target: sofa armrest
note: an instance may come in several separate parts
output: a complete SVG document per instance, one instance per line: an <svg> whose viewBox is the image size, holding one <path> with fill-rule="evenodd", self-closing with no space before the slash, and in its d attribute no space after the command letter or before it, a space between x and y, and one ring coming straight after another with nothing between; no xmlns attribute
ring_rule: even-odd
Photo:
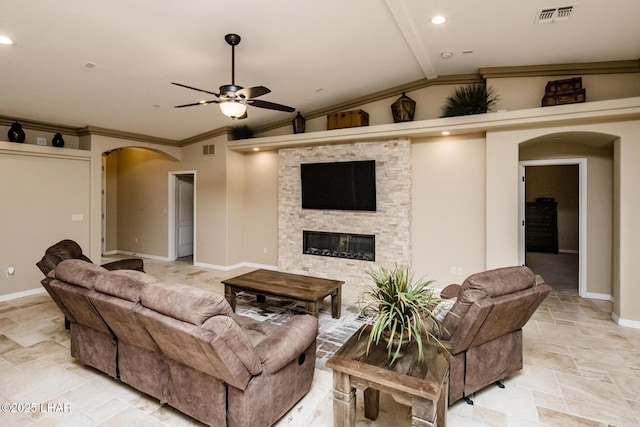
<svg viewBox="0 0 640 427"><path fill-rule="evenodd" d="M283 325L274 330L269 336L259 343L255 348L257 354L262 363L264 370L269 373L274 373L281 369L303 353L315 340L317 336L318 326L318 319L310 315L306 314L304 315L296 315Z"/></svg>
<svg viewBox="0 0 640 427"><path fill-rule="evenodd" d="M106 263L101 266L110 271L117 270L135 270L143 272L144 264L142 259L138 258L131 258L127 259L118 260Z"/></svg>
<svg viewBox="0 0 640 427"><path fill-rule="evenodd" d="M444 299L446 299L457 298L461 289L461 285L457 284L453 284L446 286L440 293L440 297Z"/></svg>

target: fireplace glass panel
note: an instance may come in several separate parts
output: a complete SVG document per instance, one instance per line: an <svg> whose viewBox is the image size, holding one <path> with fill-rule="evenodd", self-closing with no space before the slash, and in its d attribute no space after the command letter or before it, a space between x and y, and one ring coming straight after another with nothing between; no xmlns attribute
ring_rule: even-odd
<svg viewBox="0 0 640 427"><path fill-rule="evenodd" d="M375 235L369 235L325 232L309 231L303 231L303 253L313 255L343 258L370 261L375 261Z"/></svg>

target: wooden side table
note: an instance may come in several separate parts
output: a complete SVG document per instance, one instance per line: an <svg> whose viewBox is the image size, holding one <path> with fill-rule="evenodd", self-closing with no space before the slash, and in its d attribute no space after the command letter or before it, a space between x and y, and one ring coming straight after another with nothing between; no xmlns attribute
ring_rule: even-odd
<svg viewBox="0 0 640 427"><path fill-rule="evenodd" d="M418 363L417 346L413 343L404 349L404 356L390 366L387 360L387 351L384 345L372 346L370 353L366 355L366 350L370 325L365 325L358 331L327 361L326 366L332 368L334 389L333 394L334 427L354 427L356 423L356 388L364 390L365 416L373 420L377 419L379 408L379 391L388 392L398 401L412 407L412 426L426 427L445 426L448 401L449 359L446 350L434 344L424 344L424 360Z"/></svg>

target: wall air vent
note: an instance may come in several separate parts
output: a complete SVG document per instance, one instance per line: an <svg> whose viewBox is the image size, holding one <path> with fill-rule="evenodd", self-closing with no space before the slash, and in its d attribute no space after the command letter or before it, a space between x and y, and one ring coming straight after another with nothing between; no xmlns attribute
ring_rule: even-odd
<svg viewBox="0 0 640 427"><path fill-rule="evenodd" d="M537 23L550 23L568 20L572 14L575 8L575 5L568 5L564 6L545 8L539 9L536 20Z"/></svg>
<svg viewBox="0 0 640 427"><path fill-rule="evenodd" d="M215 145L213 144L209 145L203 145L203 155L214 155L215 153Z"/></svg>

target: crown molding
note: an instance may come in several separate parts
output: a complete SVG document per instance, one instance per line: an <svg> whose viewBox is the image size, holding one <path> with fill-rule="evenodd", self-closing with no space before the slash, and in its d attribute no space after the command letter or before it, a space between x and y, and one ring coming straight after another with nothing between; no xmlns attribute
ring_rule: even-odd
<svg viewBox="0 0 640 427"><path fill-rule="evenodd" d="M147 135L129 132L110 129L93 126L85 126L85 127L78 129L78 136L96 135L141 142L172 146L180 146L180 142L175 140L155 137Z"/></svg>
<svg viewBox="0 0 640 427"><path fill-rule="evenodd" d="M182 140L180 140L180 146L184 147L185 146L200 142L206 141L219 136L228 135L232 133L232 127L226 126L202 133Z"/></svg>
<svg viewBox="0 0 640 427"><path fill-rule="evenodd" d="M479 73L484 79L495 78L521 77L544 76L571 75L602 74L640 73L640 58L639 60L613 61L585 63L555 64L525 66L511 67L489 67L479 69Z"/></svg>

